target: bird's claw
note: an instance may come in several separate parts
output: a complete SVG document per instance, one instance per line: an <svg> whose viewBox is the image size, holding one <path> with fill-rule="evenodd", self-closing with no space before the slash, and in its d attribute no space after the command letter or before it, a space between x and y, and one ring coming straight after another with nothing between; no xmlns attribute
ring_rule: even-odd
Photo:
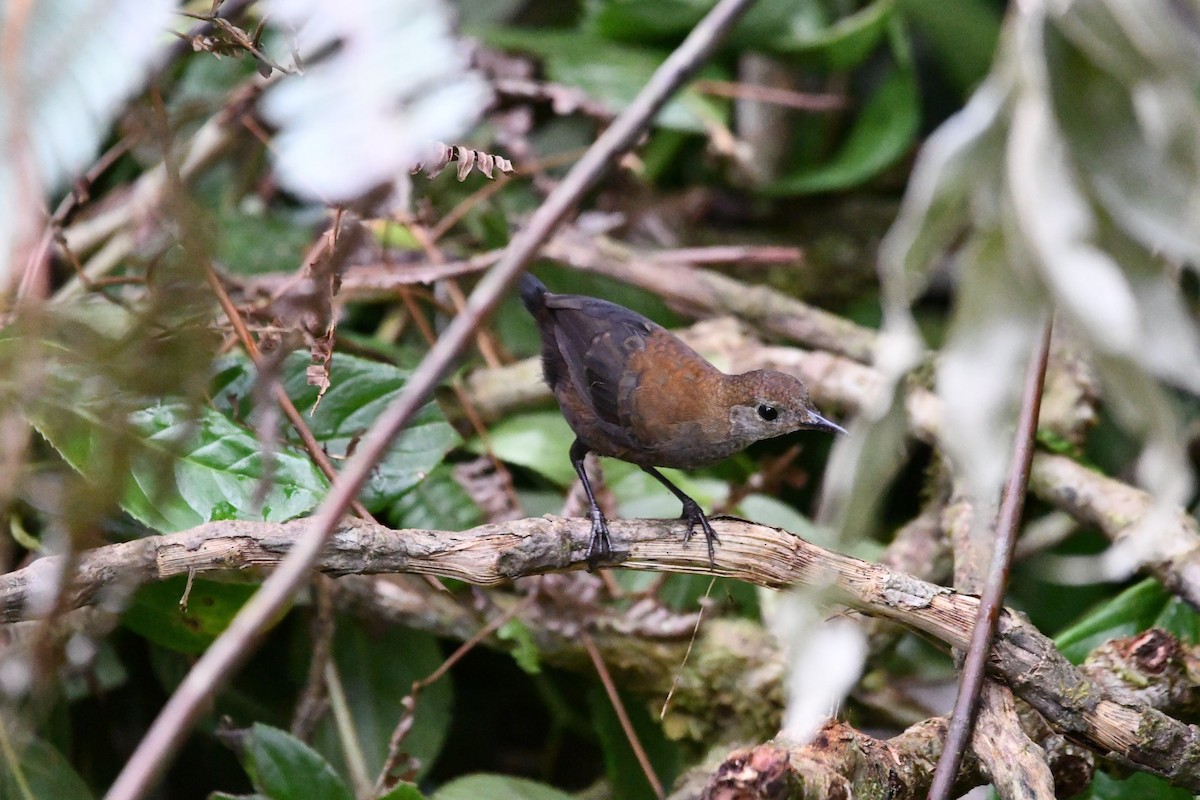
<svg viewBox="0 0 1200 800"><path fill-rule="evenodd" d="M588 564L589 571L594 571L600 561L608 560L612 553L610 535L606 519L598 506L593 506L589 514L592 525L591 536L585 558Z"/></svg>
<svg viewBox="0 0 1200 800"><path fill-rule="evenodd" d="M715 544L721 541L700 506L694 501L684 503L681 519L687 521L687 528L684 535L684 541L685 545L689 542L693 534L695 527L698 523L705 534L711 568L715 570Z"/></svg>

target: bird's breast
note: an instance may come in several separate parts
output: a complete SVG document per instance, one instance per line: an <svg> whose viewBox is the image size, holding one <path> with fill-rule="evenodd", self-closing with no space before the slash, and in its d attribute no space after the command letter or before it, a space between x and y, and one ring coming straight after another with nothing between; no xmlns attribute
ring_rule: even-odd
<svg viewBox="0 0 1200 800"><path fill-rule="evenodd" d="M741 448L730 440L731 428L728 409L722 406L720 380L726 377L712 368L700 369L686 365L669 369L658 368L644 371L623 399L627 405L628 427L643 454L642 464L687 469L705 466L724 459Z"/></svg>

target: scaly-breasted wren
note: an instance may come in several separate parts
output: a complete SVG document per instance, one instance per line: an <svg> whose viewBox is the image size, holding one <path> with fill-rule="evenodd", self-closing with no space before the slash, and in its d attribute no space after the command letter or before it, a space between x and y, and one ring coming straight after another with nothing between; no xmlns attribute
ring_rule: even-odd
<svg viewBox="0 0 1200 800"><path fill-rule="evenodd" d="M583 464L588 451L634 463L658 480L681 501L688 526L685 544L698 523L706 535L711 564L715 559L716 534L699 505L661 474L655 467L691 469L714 464L758 441L803 429L846 433L841 427L821 416L812 405L806 385L793 376L766 369L735 375L724 374L669 331L630 309L598 298L552 293L536 278L526 273L519 284L522 301L537 322L541 338L544 377L576 437L569 455L589 499L592 533L586 557L591 565L612 554L607 521L597 504Z"/></svg>

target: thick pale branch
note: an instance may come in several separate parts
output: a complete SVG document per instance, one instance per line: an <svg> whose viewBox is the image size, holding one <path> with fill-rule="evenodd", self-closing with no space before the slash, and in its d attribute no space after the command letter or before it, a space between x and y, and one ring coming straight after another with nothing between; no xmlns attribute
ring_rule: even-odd
<svg viewBox="0 0 1200 800"><path fill-rule="evenodd" d="M1003 613L988 669L1043 715L1051 725L1112 758L1165 777L1194 791L1200 790L1200 731L1146 706L1119 703L1060 655L1052 643L1018 614ZM802 584L826 589L832 598L874 615L888 617L959 648L967 646L979 600L845 555L820 548L782 530L728 518L713 520L721 538L716 573L773 589ZM582 568L590 530L589 522L546 517L477 527L466 531L394 530L362 521L342 522L319 556L318 568L332 574L411 572L457 578L479 585L496 585L520 576ZM67 596L75 605L103 602L113 593L121 597L141 583L192 572L269 567L281 562L308 521L282 524L215 522L184 532L100 548L80 554L78 576ZM677 521L611 521L615 555L611 565L640 570L710 573L705 547L683 544L683 524ZM37 599L54 595L55 558L47 558L0 578L0 620L22 619L37 614Z"/></svg>

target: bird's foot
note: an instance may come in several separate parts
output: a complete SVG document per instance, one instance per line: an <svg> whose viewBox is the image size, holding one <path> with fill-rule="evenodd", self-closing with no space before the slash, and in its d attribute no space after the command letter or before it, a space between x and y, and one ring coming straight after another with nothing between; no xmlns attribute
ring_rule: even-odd
<svg viewBox="0 0 1200 800"><path fill-rule="evenodd" d="M612 553L610 535L606 519L598 506L592 505L589 515L592 525L591 537L585 557L588 564L589 571L594 571L600 561L608 559Z"/></svg>
<svg viewBox="0 0 1200 800"><path fill-rule="evenodd" d="M699 504L689 498L683 504L683 512L680 518L687 522L687 529L684 536L684 544L688 543L694 531L695 526L699 525L705 534L711 568L715 570L715 544L720 542L719 538Z"/></svg>

